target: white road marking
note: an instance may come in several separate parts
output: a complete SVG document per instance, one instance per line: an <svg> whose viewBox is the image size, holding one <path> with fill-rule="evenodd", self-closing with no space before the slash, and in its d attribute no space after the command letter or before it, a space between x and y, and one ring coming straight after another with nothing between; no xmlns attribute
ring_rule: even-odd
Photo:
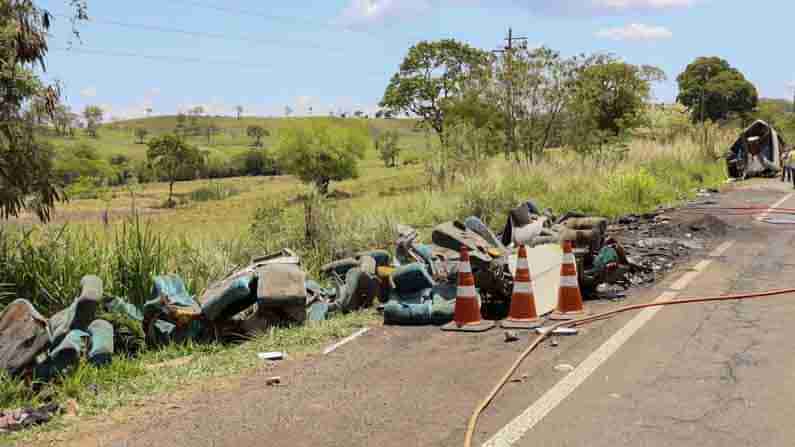
<svg viewBox="0 0 795 447"><path fill-rule="evenodd" d="M644 309L589 356L573 371L566 376L548 391L521 414L504 427L482 446L486 447L510 447L518 441L550 412L572 393L600 366L607 360L640 329L660 311L663 307L654 307ZM691 271L686 272L669 288L674 291L668 291L661 294L654 302L663 302L675 299L684 288L706 270L713 261L709 260L703 260L696 264ZM723 254L731 247L734 241L730 241L721 245L713 253Z"/></svg>
<svg viewBox="0 0 795 447"><path fill-rule="evenodd" d="M770 212L778 208L784 203L795 195L795 193L790 193L777 202L771 206L763 213L757 217L756 221L763 221L769 217Z"/></svg>
<svg viewBox="0 0 795 447"><path fill-rule="evenodd" d="M486 447L510 447L518 441L579 386L601 365L606 361L641 328L663 308L654 307L643 310L588 357L573 371L562 379L522 413L499 431L482 446ZM660 302L674 299L694 280L709 267L713 260L708 259L699 262L692 270L685 273L670 287L670 291L662 293L654 302ZM721 257L737 241L727 241L716 248L709 256L714 257ZM793 197L795 193L790 193L771 206L759 218L764 219L772 211Z"/></svg>
<svg viewBox="0 0 795 447"><path fill-rule="evenodd" d="M362 329L336 343L328 347L323 351L323 355L326 355L334 351L340 347L352 341L367 332L371 328L362 328Z"/></svg>
<svg viewBox="0 0 795 447"><path fill-rule="evenodd" d="M720 257L730 248L734 241L727 241L718 246L718 247L709 254L710 257Z"/></svg>

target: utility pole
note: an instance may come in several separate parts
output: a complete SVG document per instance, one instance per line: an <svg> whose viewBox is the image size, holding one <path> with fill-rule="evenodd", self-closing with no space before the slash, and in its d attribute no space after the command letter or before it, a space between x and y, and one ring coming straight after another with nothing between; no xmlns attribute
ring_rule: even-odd
<svg viewBox="0 0 795 447"><path fill-rule="evenodd" d="M507 136L506 159L509 159L511 153L516 153L515 140L514 94L513 91L513 69L512 71L513 61L512 56L515 49L514 42L521 42L526 45L527 37L513 37L512 28L509 28L506 40L508 44L501 49L493 51L496 54L503 54L506 77L508 98L507 103L508 112L506 117L507 123Z"/></svg>

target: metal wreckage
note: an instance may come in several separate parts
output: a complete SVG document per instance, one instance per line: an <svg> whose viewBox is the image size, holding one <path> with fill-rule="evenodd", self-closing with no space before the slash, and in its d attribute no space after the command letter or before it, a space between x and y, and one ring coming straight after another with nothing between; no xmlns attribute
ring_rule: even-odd
<svg viewBox="0 0 795 447"><path fill-rule="evenodd" d="M640 216L627 216L610 224L608 220L571 213L556 218L549 210L541 212L529 201L509 211L504 228L497 235L476 217L439 224L431 231L430 243L422 243L416 229L398 224L394 251L378 250L360 252L321 267L321 283L307 278L299 256L288 249L255 259L211 285L196 298L178 275L155 276L150 298L140 309L122 298L107 296L98 276L83 277L81 292L70 306L49 318L42 317L28 300L17 299L0 312L0 367L11 375L41 383L69 372L83 360L100 367L111 363L114 355L134 355L147 347L190 341L239 340L277 324L309 324L326 319L329 314L350 312L376 305L383 313L384 323L402 325L442 325L453 320L461 248L467 249L484 316L494 320L506 317L510 305L519 246L525 246L535 288L538 315L548 314L555 308L561 271L562 243L570 240L574 248L579 286L586 297L619 298L623 289L653 281L658 271L671 268L672 261L685 247L671 241L670 249L660 246L661 229L667 229L666 217L659 212ZM628 256L614 235L628 233L651 239L625 240L637 257Z"/></svg>

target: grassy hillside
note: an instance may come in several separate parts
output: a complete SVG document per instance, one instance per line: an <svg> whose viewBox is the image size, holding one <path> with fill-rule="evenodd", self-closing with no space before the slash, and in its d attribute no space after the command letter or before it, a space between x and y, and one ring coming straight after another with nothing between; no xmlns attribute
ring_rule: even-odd
<svg viewBox="0 0 795 447"><path fill-rule="evenodd" d="M202 117L200 123L212 122L220 130L211 139L209 143L205 136L188 136L188 141L203 150L208 151L211 157L227 160L248 150L253 140L246 135L246 129L252 125L260 125L267 129L271 135L262 139L265 148L272 147L277 143L280 132L285 129L318 125L326 125L367 130L372 134L387 130L396 130L400 133L403 144L409 147L419 147L423 144L423 133L416 130L416 121L407 119L369 119L321 117L303 118L261 118L245 117L239 120L232 117ZM134 131L143 128L150 132L147 138L173 132L177 124L176 116L160 116L154 117L103 124L98 133L98 138L89 137L84 131L78 130L75 138L53 137L48 139L58 149L66 149L82 144L87 144L97 149L100 155L107 158L117 155L123 155L133 160L143 160L146 156L146 144L139 144Z"/></svg>

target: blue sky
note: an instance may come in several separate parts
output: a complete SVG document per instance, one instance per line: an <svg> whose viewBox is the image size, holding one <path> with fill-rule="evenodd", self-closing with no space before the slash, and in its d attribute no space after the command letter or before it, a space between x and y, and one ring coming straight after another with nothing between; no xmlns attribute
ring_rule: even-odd
<svg viewBox="0 0 795 447"><path fill-rule="evenodd" d="M161 0L107 1L88 0L91 22L81 25L82 42L73 42L69 51L70 27L66 19L58 17L52 33L46 78L62 81L67 102L79 111L87 104L99 104L114 118L142 117L148 107L156 114L171 114L199 104L214 114L233 114L235 105L242 105L249 115L283 115L287 105L300 114L326 115L331 111L374 110L388 81L412 42L452 37L485 49L497 48L509 27L535 45L544 44L567 55L612 51L630 63L655 65L665 70L670 80L654 88L658 100L671 101L676 97L675 78L693 58L706 55L723 57L743 72L765 97L791 97L795 78L795 58L791 57L792 21L795 16L795 3L791 0L479 0ZM56 14L68 12L66 0L40 0L40 4Z"/></svg>

